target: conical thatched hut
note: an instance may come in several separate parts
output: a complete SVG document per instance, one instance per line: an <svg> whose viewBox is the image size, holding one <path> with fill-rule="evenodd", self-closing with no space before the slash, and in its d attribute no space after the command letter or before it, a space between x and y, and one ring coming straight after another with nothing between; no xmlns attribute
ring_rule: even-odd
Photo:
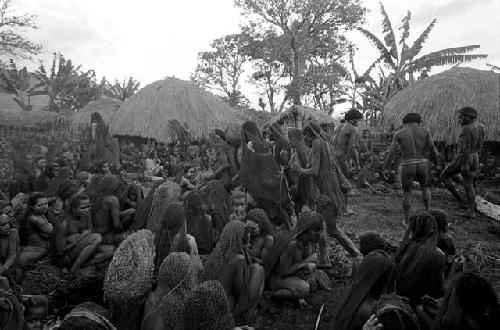
<svg viewBox="0 0 500 330"><path fill-rule="evenodd" d="M303 128L304 124L309 120L314 120L324 127L329 128L327 127L333 128L335 122L333 118L328 114L312 108L304 106L293 105L293 106L271 118L268 123L270 124L275 123L282 125L286 130L290 128Z"/></svg>
<svg viewBox="0 0 500 330"><path fill-rule="evenodd" d="M118 111L117 115L110 125L110 131L113 135L145 138L164 143L174 142L180 131L185 128L193 139L202 139L207 137L211 130L218 128L224 130L231 123L242 123L243 121L235 115L235 111L220 99L191 83L175 78L167 78L148 85L125 101Z"/></svg>
<svg viewBox="0 0 500 330"><path fill-rule="evenodd" d="M500 141L500 75L497 73L469 68L453 68L420 81L397 93L384 108L384 122L387 127L395 126L396 128L402 125L402 119L405 114L412 112L420 113L425 126L429 128L434 139L452 145L457 139L461 127L455 119L456 110L466 106L471 106L478 110L478 120L485 125L486 133L486 139L490 141Z"/></svg>
<svg viewBox="0 0 500 330"><path fill-rule="evenodd" d="M113 98L104 97L97 100L91 102L81 109L73 116L72 121L72 130L84 130L88 129L91 123L91 117L92 113L97 112L100 114L106 125L110 124L114 115L123 103L123 101Z"/></svg>

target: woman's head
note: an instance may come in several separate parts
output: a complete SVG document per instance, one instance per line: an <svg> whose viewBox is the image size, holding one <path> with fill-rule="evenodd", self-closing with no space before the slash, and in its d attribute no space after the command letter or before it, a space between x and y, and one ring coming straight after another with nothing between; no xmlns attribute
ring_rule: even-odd
<svg viewBox="0 0 500 330"><path fill-rule="evenodd" d="M252 229L252 236L257 236L261 233L267 235L271 234L273 229L270 221L267 215L263 209L254 208L250 210L247 215L247 223Z"/></svg>
<svg viewBox="0 0 500 330"><path fill-rule="evenodd" d="M47 213L48 209L48 201L47 197L44 193L40 192L33 192L30 196L28 202L28 206L30 210L31 213L38 214L42 215Z"/></svg>
<svg viewBox="0 0 500 330"><path fill-rule="evenodd" d="M410 216L409 221L409 228L412 234L412 240L418 241L427 238L434 233L437 233L437 225L435 220L429 212L423 211L417 211Z"/></svg>

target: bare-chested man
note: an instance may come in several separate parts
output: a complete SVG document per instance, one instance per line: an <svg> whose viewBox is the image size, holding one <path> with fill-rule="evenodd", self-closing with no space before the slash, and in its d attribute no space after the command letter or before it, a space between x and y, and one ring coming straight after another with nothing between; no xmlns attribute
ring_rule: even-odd
<svg viewBox="0 0 500 330"><path fill-rule="evenodd" d="M46 216L48 211L48 200L45 194L38 192L34 192L30 197L28 203L28 211L26 217L22 220L21 229L21 244L23 245L19 257L19 261L20 265L24 266L30 263L36 262L44 258L48 253L50 244L49 241L50 236L53 230L53 226L48 220Z"/></svg>
<svg viewBox="0 0 500 330"><path fill-rule="evenodd" d="M112 245L117 246L124 239L123 228L121 220L120 203L118 198L114 194L119 186L119 181L117 177L113 175L105 175L98 184L96 197L92 201L91 210L92 208L92 219L95 232L102 236L102 243L106 245Z"/></svg>
<svg viewBox="0 0 500 330"><path fill-rule="evenodd" d="M333 140L334 154L338 161L344 176L349 177L349 167L348 160L352 157L358 170L360 170L358 155L356 148L357 125L359 120L362 119L362 115L357 109L350 109L345 115L345 122L335 130Z"/></svg>
<svg viewBox="0 0 500 330"><path fill-rule="evenodd" d="M484 140L484 126L477 122L477 110L471 107L464 107L457 111L458 120L462 127L462 131L457 144L457 155L454 161L445 168L441 175L441 178L454 197L462 203L466 202L467 206L467 212L465 216L471 218L475 218L475 193L473 185L473 172L477 170L479 166L479 161L478 152L481 148ZM462 198L456 189L452 181L452 177L459 174L462 174L464 189L466 193L466 199Z"/></svg>
<svg viewBox="0 0 500 330"><path fill-rule="evenodd" d="M55 254L55 260L60 266L68 268L72 273L76 273L84 266L88 266L102 262L112 257L114 248L111 246L105 246L101 245L102 237L99 233L93 233L93 228L90 213L90 200L88 196L83 193L74 197L71 201L69 207L69 211L58 225L55 231L55 244L54 248Z"/></svg>
<svg viewBox="0 0 500 330"><path fill-rule="evenodd" d="M414 181L418 181L421 187L424 205L427 211L431 206L431 196L428 188L429 174L429 153L437 159L438 152L434 145L428 129L420 126L422 121L421 116L417 113L409 113L403 117L404 127L395 133L392 144L384 164L384 170L386 173L388 167L391 162L394 155L398 148L402 151L403 156L402 167L402 183L404 195L403 196L403 206L405 218L403 225L407 225L410 214L411 208L410 195Z"/></svg>

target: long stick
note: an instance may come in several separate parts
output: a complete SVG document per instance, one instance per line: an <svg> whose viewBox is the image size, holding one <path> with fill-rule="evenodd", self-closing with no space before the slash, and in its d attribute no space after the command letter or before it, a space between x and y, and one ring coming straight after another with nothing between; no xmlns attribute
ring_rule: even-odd
<svg viewBox="0 0 500 330"><path fill-rule="evenodd" d="M316 322L315 326L315 330L317 330L319 326L320 321L322 312L323 312L324 306L324 304L323 304L320 309Z"/></svg>

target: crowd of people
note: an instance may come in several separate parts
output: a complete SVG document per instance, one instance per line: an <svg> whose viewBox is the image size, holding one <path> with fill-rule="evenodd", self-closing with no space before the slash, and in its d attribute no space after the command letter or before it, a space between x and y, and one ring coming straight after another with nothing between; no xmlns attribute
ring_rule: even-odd
<svg viewBox="0 0 500 330"><path fill-rule="evenodd" d="M331 290L331 281L326 271L332 266L328 253L328 238L334 238L352 257L352 282L336 306L331 328L337 330L412 329L496 329L500 322L500 307L495 291L487 281L477 274L461 272L455 261L455 244L447 232L448 221L446 212L432 208L428 186L429 154L439 157L428 131L420 126L419 114L408 114L403 120L404 127L397 133L382 170L388 168L396 151L402 154L403 209L406 229L399 246L394 246L374 232L360 234L358 247L337 225L338 218L352 213L348 206L352 163L362 177L381 165L377 153L372 151L368 133L358 138L357 124L363 115L354 109L347 112L343 123L330 136L314 121L307 122L302 129L295 128L284 132L279 125L268 125L261 131L254 122L243 123L238 138L216 129L209 140L212 151L192 146L183 153L181 146L174 146L167 160L155 150L143 150L145 160L139 170L153 183L146 195L142 184L132 180L121 170L133 168L133 150L122 157L122 165L99 162L94 174L83 170L74 162L48 162L43 156L32 158L31 165L17 168L8 191L3 191L0 205L0 329L24 329L26 320L34 318L26 310L22 293L18 289L29 266L45 260L79 278L104 270L103 292L108 309L91 302L82 302L59 322L58 329L208 329L249 329L255 314L264 301L296 301L298 308L305 306L309 295L318 290ZM474 205L470 204L473 174L482 134L475 109L465 108L458 111L463 127L457 159L442 174L443 181L460 199L469 201L469 216L473 217ZM419 182L423 192L425 209L412 212L409 195L415 181ZM468 197L463 198L452 185L450 177L461 171Z"/></svg>

